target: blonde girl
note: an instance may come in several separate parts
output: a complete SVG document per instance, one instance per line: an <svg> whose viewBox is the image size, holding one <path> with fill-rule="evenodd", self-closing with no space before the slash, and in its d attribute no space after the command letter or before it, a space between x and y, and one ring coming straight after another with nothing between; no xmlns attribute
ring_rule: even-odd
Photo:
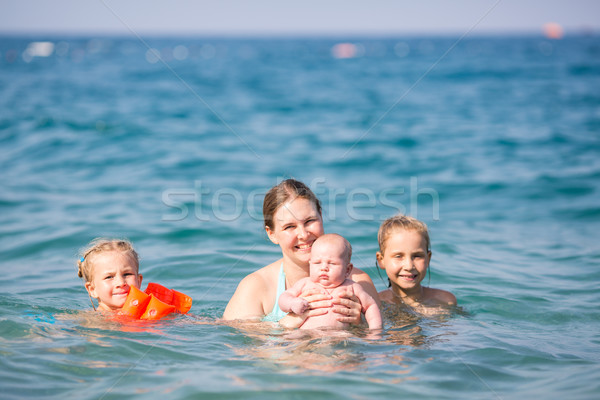
<svg viewBox="0 0 600 400"><path fill-rule="evenodd" d="M380 227L378 234L379 250L376 255L379 267L385 271L389 279L390 287L380 292L379 295L382 302L394 304L406 304L411 306L424 305L453 305L457 303L456 298L451 292L423 286L421 284L427 273L432 254L430 247L430 240L426 224L412 217L402 215L398 215L385 220Z"/></svg>
<svg viewBox="0 0 600 400"><path fill-rule="evenodd" d="M142 281L142 276L139 272L139 258L131 243L126 240L98 238L92 241L84 251L77 263L78 267L78 276L84 280L84 285L92 302L92 306L96 309L93 298L98 300L98 309L104 311L115 311L120 309L124 304L131 287L139 289Z"/></svg>

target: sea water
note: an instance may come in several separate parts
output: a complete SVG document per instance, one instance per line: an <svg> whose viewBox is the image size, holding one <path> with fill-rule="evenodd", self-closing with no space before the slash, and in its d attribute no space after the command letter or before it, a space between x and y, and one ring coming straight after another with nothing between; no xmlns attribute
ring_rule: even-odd
<svg viewBox="0 0 600 400"><path fill-rule="evenodd" d="M597 36L571 36L557 41L536 37L427 37L292 39L0 37L0 353L0 384L3 398L252 398L366 399L371 398L518 398L591 399L600 396L600 266L600 42ZM231 326L218 320L241 278L280 257L279 248L267 240L261 218L262 198L269 188L289 176L306 182L322 200L325 231L342 233L354 245L353 263L370 275L379 291L388 283L375 265L376 235L380 221L400 211L418 217L430 226L433 256L430 273L424 284L454 292L459 307L429 316L403 309L386 309L384 334L372 339L363 329L294 340L272 325ZM120 324L95 314L74 266L79 248L98 236L128 237L139 251L144 282L158 282L194 297L191 313L155 322Z"/></svg>

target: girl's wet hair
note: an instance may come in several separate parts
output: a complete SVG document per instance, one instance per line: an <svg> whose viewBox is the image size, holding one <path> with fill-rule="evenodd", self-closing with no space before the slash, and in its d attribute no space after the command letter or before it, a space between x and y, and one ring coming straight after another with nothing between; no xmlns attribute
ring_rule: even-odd
<svg viewBox="0 0 600 400"><path fill-rule="evenodd" d="M400 230L405 230L414 231L420 234L426 241L426 247L429 252L431 248L427 225L413 217L402 215L396 215L384 221L381 225L378 232L378 238L379 250L383 255L385 248L385 242L393 232Z"/></svg>
<svg viewBox="0 0 600 400"><path fill-rule="evenodd" d="M78 269L78 276L84 279L85 282L91 282L93 277L93 259L96 255L106 251L117 251L127 253L132 257L139 269L139 257L132 244L128 240L122 239L118 239L96 238L81 252L81 258L77 261Z"/></svg>
<svg viewBox="0 0 600 400"><path fill-rule="evenodd" d="M309 200L315 205L320 216L322 215L322 211L320 202L314 193L302 182L292 179L287 179L270 189L265 196L263 204L263 211L264 225L274 231L274 223L273 219L275 214L279 207L287 202L296 198L303 198Z"/></svg>

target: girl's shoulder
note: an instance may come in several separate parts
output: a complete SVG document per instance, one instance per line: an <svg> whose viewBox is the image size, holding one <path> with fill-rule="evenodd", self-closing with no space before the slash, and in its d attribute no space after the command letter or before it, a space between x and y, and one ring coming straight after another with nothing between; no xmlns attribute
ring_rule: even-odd
<svg viewBox="0 0 600 400"><path fill-rule="evenodd" d="M456 297L450 292L440 289L424 287L425 297L427 302L434 302L439 303L445 305L456 305L457 301Z"/></svg>
<svg viewBox="0 0 600 400"><path fill-rule="evenodd" d="M378 292L378 293L380 301L383 302L391 304L396 304L399 302L398 301L397 297L393 294L392 289L388 288Z"/></svg>

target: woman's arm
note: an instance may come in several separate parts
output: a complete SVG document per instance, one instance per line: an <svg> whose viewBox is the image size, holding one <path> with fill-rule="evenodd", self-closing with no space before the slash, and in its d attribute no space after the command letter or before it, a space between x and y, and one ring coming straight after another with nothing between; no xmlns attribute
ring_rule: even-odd
<svg viewBox="0 0 600 400"><path fill-rule="evenodd" d="M222 319L227 320L243 319L246 320L260 320L265 314L263 304L264 293L268 291L264 280L256 272L245 277L238 286L234 294L231 298L223 314Z"/></svg>

